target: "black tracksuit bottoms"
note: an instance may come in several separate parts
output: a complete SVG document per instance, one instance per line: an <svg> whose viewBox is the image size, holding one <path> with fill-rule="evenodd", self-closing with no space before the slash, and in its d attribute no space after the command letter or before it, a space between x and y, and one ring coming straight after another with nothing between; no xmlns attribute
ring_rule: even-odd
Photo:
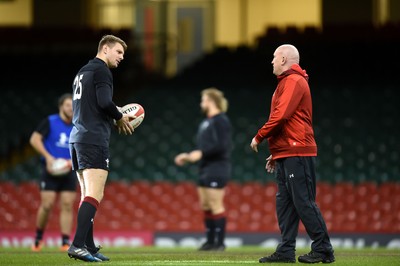
<svg viewBox="0 0 400 266"><path fill-rule="evenodd" d="M319 208L315 202L316 190L315 157L286 157L288 158L277 159L275 165L278 188L276 199L276 208L278 221L282 239L276 250L276 252L287 257L295 257L296 238L298 234L299 222L301 220L308 234L312 241L311 249L316 252L321 253L332 253L333 249L331 244L326 225Z"/></svg>

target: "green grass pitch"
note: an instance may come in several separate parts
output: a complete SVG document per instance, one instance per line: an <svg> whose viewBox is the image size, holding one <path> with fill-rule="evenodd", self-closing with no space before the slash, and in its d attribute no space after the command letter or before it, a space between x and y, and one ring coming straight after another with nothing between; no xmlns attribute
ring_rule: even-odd
<svg viewBox="0 0 400 266"><path fill-rule="evenodd" d="M273 250L266 250L259 247L246 246L239 248L229 248L224 252L200 252L190 248L160 248L152 247L130 248L105 248L101 251L112 259L108 262L101 262L102 264L109 265L186 265L190 266L195 265L259 265L258 258L273 252ZM43 248L42 252L38 253L33 253L27 248L0 248L0 265L42 266L51 265L87 265L87 263L78 260L70 259L65 252L61 252L54 248ZM333 265L374 265L400 265L400 250L376 249L340 249L335 251L336 261ZM298 250L296 253L300 255L308 252L308 250Z"/></svg>

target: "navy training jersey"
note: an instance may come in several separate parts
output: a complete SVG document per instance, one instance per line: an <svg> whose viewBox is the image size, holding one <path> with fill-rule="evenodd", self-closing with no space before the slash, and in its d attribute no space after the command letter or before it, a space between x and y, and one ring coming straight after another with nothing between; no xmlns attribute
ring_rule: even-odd
<svg viewBox="0 0 400 266"><path fill-rule="evenodd" d="M200 171L200 177L223 177L230 178L231 172L231 167L232 137L232 128L229 119L224 112L220 114L204 119L199 127L197 137L198 149L202 151L202 158L199 163Z"/></svg>
<svg viewBox="0 0 400 266"><path fill-rule="evenodd" d="M72 124L66 122L62 120L59 114L54 114L49 116L40 123L35 130L43 136L43 142L46 149L53 157L57 158L61 158L70 159L69 145L69 139L70 133L72 129Z"/></svg>
<svg viewBox="0 0 400 266"><path fill-rule="evenodd" d="M90 144L108 147L109 143L113 119L117 120L121 119L122 115L118 110L112 100L113 92L113 79L112 74L105 62L98 58L94 58L81 68L75 78L73 84L73 128L70 137L70 143L81 143Z"/></svg>

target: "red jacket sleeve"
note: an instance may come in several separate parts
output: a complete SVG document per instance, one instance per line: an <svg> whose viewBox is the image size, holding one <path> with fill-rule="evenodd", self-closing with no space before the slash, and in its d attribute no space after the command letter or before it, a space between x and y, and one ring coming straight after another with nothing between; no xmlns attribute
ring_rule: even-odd
<svg viewBox="0 0 400 266"><path fill-rule="evenodd" d="M258 131L255 137L257 143L261 143L265 138L268 138L280 132L281 127L286 121L289 118L293 115L297 108L301 100L301 94L303 93L300 87L297 83L298 79L296 78L288 77L280 82L276 90L272 99L271 108L271 112L268 120Z"/></svg>

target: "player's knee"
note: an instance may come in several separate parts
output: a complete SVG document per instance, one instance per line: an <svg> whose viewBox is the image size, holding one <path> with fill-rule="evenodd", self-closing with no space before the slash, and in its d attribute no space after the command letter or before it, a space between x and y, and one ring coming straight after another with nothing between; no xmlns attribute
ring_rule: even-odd
<svg viewBox="0 0 400 266"><path fill-rule="evenodd" d="M73 208L73 202L62 202L60 208L61 206L61 210L69 212L72 212Z"/></svg>
<svg viewBox="0 0 400 266"><path fill-rule="evenodd" d="M42 202L41 207L44 212L50 212L52 209L54 205L54 203L52 202L50 203L43 203Z"/></svg>
<svg viewBox="0 0 400 266"><path fill-rule="evenodd" d="M100 203L102 200L104 196L104 192L98 192L100 193L95 193L95 195L91 196L94 198Z"/></svg>
<svg viewBox="0 0 400 266"><path fill-rule="evenodd" d="M99 195L98 202L100 203L102 200L104 196L104 192L101 192Z"/></svg>
<svg viewBox="0 0 400 266"><path fill-rule="evenodd" d="M209 206L213 214L217 214L222 212L224 211L224 207L223 202L217 201L210 201L209 204Z"/></svg>
<svg viewBox="0 0 400 266"><path fill-rule="evenodd" d="M102 190L98 189L94 189L96 190L86 191L85 196L86 197L90 197L95 199L100 203L104 196L104 189Z"/></svg>
<svg viewBox="0 0 400 266"><path fill-rule="evenodd" d="M212 207L211 210L213 214L219 214L225 211L225 210L224 206L220 205L216 206L216 205Z"/></svg>
<svg viewBox="0 0 400 266"><path fill-rule="evenodd" d="M210 206L206 203L208 202L200 202L200 206L202 210L210 210Z"/></svg>

